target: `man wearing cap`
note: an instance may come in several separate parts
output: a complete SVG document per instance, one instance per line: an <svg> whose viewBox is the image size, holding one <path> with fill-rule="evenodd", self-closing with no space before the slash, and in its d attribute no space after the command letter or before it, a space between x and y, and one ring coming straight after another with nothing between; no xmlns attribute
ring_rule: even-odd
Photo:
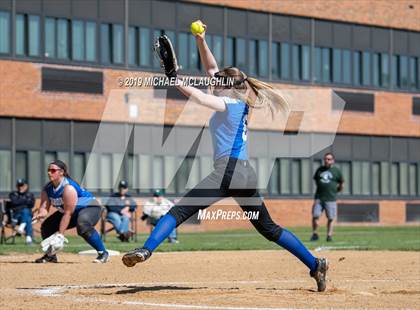
<svg viewBox="0 0 420 310"><path fill-rule="evenodd" d="M106 205L107 213L107 221L111 222L117 233L119 239L123 242L129 242L129 224L131 216L131 212L134 212L137 206L134 200L133 200L128 192L128 184L126 180L121 180L119 184L119 191L113 194L108 201Z"/></svg>
<svg viewBox="0 0 420 310"><path fill-rule="evenodd" d="M162 190L156 189L153 195L153 199L146 202L143 208L143 216L141 217L142 221L147 219L149 224L153 227L155 227L160 218L164 216L174 205L171 201L163 197ZM177 239L177 233L175 228L168 237L168 243L179 243Z"/></svg>
<svg viewBox="0 0 420 310"><path fill-rule="evenodd" d="M32 231L32 209L34 206L35 199L33 194L29 192L27 183L25 179L17 179L16 186L17 190L10 193L9 196L11 209L13 212L13 217L10 221L20 224L17 231L20 235L26 232L26 244L31 245L33 240Z"/></svg>

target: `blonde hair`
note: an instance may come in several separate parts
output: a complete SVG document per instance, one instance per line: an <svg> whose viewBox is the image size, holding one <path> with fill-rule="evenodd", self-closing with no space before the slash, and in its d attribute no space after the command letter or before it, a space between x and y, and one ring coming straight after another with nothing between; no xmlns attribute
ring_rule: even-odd
<svg viewBox="0 0 420 310"><path fill-rule="evenodd" d="M229 77L234 79L234 84L232 89L235 96L242 100L250 107L259 109L260 108L269 108L273 119L276 113L280 111L286 113L289 109L289 105L277 89L277 91L269 84L254 78L249 77L244 73L235 67L229 67L220 71L218 75Z"/></svg>

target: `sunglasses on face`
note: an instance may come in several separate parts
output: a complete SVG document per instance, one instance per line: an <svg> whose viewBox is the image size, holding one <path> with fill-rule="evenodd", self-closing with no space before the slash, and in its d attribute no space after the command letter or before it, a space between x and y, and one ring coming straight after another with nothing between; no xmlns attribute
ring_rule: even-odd
<svg viewBox="0 0 420 310"><path fill-rule="evenodd" d="M56 172L62 169L49 168L47 171L50 173L54 174Z"/></svg>

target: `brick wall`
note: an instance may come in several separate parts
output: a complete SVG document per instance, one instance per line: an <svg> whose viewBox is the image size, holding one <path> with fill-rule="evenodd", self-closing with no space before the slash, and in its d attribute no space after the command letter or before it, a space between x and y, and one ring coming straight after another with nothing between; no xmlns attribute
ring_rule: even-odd
<svg viewBox="0 0 420 310"><path fill-rule="evenodd" d="M124 92L131 90L117 87L119 77L142 76L154 76L151 73L104 69L104 95L90 95L41 91L41 70L42 64L0 60L0 76L7 77L0 80L0 116L86 120L98 121L103 120L126 122L157 123L158 115L162 115L167 106L170 110L165 115L165 123L172 123L177 119L177 115L184 109L183 101L157 99L152 97L146 102L141 102L139 117L134 119L129 119L127 106L124 102ZM412 94L393 93L378 91L375 94L375 113L367 113L345 112L340 120L338 132L343 133L382 135L420 136L419 126L420 122L420 116L413 116L411 110ZM330 131L330 123L316 121L325 118L325 113L331 112L331 103L326 96L323 101L321 97L328 95L319 88L319 95L316 100L317 108L313 116L318 126L315 130L311 127L311 131L320 132ZM211 111L203 106L193 104L187 109L187 113L180 123L189 126L196 126L205 123L208 119ZM250 123L250 128L263 129L283 129L284 125L267 125L267 116L254 114ZM289 122L288 130L297 130L298 123L293 116ZM278 88L298 88L294 85L277 84ZM52 66L61 68L76 69L81 68L70 66ZM120 90L109 97L110 91L115 89ZM309 86L302 87L311 90Z"/></svg>

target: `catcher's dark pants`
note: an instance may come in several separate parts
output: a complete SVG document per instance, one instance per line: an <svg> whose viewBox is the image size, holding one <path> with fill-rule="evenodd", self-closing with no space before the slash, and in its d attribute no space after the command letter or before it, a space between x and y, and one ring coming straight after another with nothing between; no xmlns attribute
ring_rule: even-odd
<svg viewBox="0 0 420 310"><path fill-rule="evenodd" d="M87 207L78 211L73 213L69 224L67 230L75 227L77 228L77 233L86 240L88 239L94 230L94 226L96 225L100 218L101 214L101 208L96 200ZM56 211L43 222L41 226L41 234L43 239L45 239L52 235L59 230L59 226L62 218L63 217L63 213Z"/></svg>
<svg viewBox="0 0 420 310"><path fill-rule="evenodd" d="M257 180L255 171L250 165L248 161L239 160L235 158L230 158L226 157L215 161L214 166L215 170L184 196L169 212L176 220L178 226L201 209L205 209L214 203L226 197L233 197L240 206L243 211L251 212L258 211L259 215L258 219L251 219L250 221L255 228L267 239L274 242L278 241L282 231L281 227L273 222L267 210L262 198L257 191Z"/></svg>

